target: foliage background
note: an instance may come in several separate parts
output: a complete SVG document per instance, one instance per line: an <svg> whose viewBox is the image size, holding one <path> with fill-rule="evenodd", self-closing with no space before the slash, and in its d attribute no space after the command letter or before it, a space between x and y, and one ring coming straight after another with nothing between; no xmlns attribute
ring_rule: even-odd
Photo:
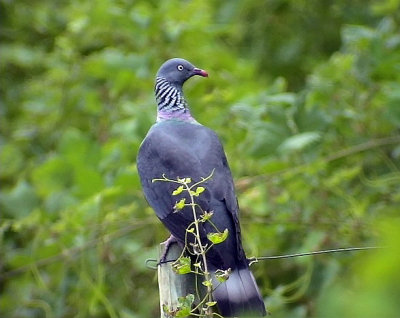
<svg viewBox="0 0 400 318"><path fill-rule="evenodd" d="M400 310L400 251L398 243L400 239L400 7L399 0L309 1L281 0L212 1L192 0L148 1L108 0L52 1L0 0L1 41L0 193L0 317L159 317L156 275L145 267L144 259L157 256L157 244L168 236L143 198L135 165L136 151L155 117L153 90L154 74L163 61L178 55L209 71L210 79L194 79L186 84L186 95L196 118L216 131L222 139L237 185L245 247L249 256L271 255L349 246L384 245L388 247L378 252L349 253L257 263L253 269L269 310L277 317L397 317Z"/></svg>

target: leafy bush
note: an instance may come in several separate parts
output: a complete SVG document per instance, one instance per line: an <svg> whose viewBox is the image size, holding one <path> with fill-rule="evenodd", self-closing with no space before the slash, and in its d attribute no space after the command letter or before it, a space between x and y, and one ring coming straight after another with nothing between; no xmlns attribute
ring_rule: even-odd
<svg viewBox="0 0 400 318"><path fill-rule="evenodd" d="M217 131L223 142L237 185L245 247L248 255L272 255L334 247L377 245L383 236L387 246L396 245L400 191L400 83L399 1L315 1L273 0L262 3L254 0L221 2L215 1L92 1L64 2L41 0L34 3L23 1L1 1L2 44L0 50L3 75L0 80L0 183L1 239L0 256L1 282L0 315L6 317L155 317L159 315L155 274L144 267L145 258L157 256L157 244L168 236L143 198L135 165L137 149L155 117L155 104L152 92L154 73L165 59L179 55L210 71L210 80L190 80L185 92L197 120ZM268 308L277 317L395 317L398 312L399 282L397 252L395 247L380 251L271 261L252 265Z"/></svg>

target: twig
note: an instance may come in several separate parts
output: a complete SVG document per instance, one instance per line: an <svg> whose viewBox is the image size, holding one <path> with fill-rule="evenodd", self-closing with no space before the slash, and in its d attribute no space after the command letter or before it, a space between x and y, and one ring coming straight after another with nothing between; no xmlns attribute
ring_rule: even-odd
<svg viewBox="0 0 400 318"><path fill-rule="evenodd" d="M365 151L370 149L379 147L393 144L400 143L400 136L389 136L391 137L387 137L378 139L373 139L361 144L356 145L349 148L338 151L338 152L326 157L325 160L326 162L330 162L353 154Z"/></svg>
<svg viewBox="0 0 400 318"><path fill-rule="evenodd" d="M371 149L394 144L400 143L400 135L399 135L382 138L369 140L369 141L344 149L320 159L310 163L301 164L297 166L284 169L265 174L262 174L254 176L250 176L241 178L235 182L236 188L240 191L244 190L252 183L258 180L262 180L278 175L286 173L298 173L313 164L323 162L328 163L351 155Z"/></svg>

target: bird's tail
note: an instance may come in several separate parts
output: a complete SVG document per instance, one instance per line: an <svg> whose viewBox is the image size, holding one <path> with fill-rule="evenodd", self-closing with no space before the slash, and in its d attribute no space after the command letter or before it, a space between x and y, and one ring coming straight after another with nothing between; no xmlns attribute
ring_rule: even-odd
<svg viewBox="0 0 400 318"><path fill-rule="evenodd" d="M214 298L217 302L220 313L225 317L229 317L244 316L248 317L261 316L266 316L266 311L265 306L254 277L247 264L243 264L242 266L237 268L230 273L228 280L222 283L217 283L213 286L218 286L213 293Z"/></svg>

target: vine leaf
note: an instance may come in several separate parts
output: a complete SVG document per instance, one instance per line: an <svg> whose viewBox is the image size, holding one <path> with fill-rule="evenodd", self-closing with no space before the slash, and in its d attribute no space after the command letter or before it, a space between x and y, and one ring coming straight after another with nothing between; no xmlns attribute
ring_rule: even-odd
<svg viewBox="0 0 400 318"><path fill-rule="evenodd" d="M220 282L224 282L228 279L231 272L231 268L226 269L228 270L220 270L220 269L215 272L216 279Z"/></svg>
<svg viewBox="0 0 400 318"><path fill-rule="evenodd" d="M207 287L212 287L212 281L210 280L206 280L202 282L203 285Z"/></svg>
<svg viewBox="0 0 400 318"><path fill-rule="evenodd" d="M177 178L177 181L181 183L188 184L190 184L192 182L191 178Z"/></svg>
<svg viewBox="0 0 400 318"><path fill-rule="evenodd" d="M178 304L176 309L170 308L166 305L164 303L162 307L164 312L164 313L168 315L168 317L188 317L191 313L191 308L194 301L194 295L192 294L188 294L187 296L181 297L178 298Z"/></svg>
<svg viewBox="0 0 400 318"><path fill-rule="evenodd" d="M210 233L207 234L207 238L213 243L215 244L219 244L226 240L226 239L228 235L228 229L226 229L222 232Z"/></svg>
<svg viewBox="0 0 400 318"><path fill-rule="evenodd" d="M185 230L189 233L194 233L195 231L196 230L192 227Z"/></svg>
<svg viewBox="0 0 400 318"><path fill-rule="evenodd" d="M180 186L172 192L172 195L178 195L183 192L184 188L182 184L181 186Z"/></svg>
<svg viewBox="0 0 400 318"><path fill-rule="evenodd" d="M177 211L182 210L184 208L185 204L186 198L182 198L180 201L175 204L174 209Z"/></svg>
<svg viewBox="0 0 400 318"><path fill-rule="evenodd" d="M178 274L186 274L191 272L191 261L190 257L180 257L172 266L173 270Z"/></svg>
<svg viewBox="0 0 400 318"><path fill-rule="evenodd" d="M190 315L191 313L191 308L194 301L194 295L192 294L188 294L187 296L178 298L178 309L176 313L175 314L176 317L186 317Z"/></svg>
<svg viewBox="0 0 400 318"><path fill-rule="evenodd" d="M199 221L204 222L205 222L211 219L212 215L213 215L213 211L209 211L211 212L203 212L205 213L201 216L201 220Z"/></svg>
<svg viewBox="0 0 400 318"><path fill-rule="evenodd" d="M197 187L195 191L191 191L191 194L196 197L198 197L201 193L205 191L205 188L201 186L200 186L198 187Z"/></svg>

